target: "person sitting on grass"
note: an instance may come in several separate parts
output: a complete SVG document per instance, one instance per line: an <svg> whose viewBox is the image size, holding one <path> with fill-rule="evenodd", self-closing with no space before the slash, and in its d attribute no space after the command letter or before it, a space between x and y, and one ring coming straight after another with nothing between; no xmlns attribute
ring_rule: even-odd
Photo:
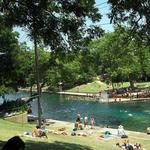
<svg viewBox="0 0 150 150"><path fill-rule="evenodd" d="M43 136L47 138L48 138L46 133L45 132L41 130L39 126L36 126L36 129L33 131L32 136L35 137L43 137Z"/></svg>
<svg viewBox="0 0 150 150"><path fill-rule="evenodd" d="M74 127L76 130L80 129L78 130L83 130L83 127L81 123L77 122L76 121Z"/></svg>
<svg viewBox="0 0 150 150"><path fill-rule="evenodd" d="M118 132L118 136L122 137L122 136L126 135L124 129L125 128L121 125L119 125L117 130Z"/></svg>

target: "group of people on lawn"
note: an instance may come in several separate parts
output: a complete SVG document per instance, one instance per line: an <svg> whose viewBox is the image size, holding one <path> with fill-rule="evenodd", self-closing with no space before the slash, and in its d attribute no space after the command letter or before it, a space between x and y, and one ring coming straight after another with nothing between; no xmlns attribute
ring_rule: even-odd
<svg viewBox="0 0 150 150"><path fill-rule="evenodd" d="M75 130L81 129L82 130L84 128L88 127L88 125L90 125L92 130L93 129L95 128L95 122L94 117L91 116L89 120L88 116L85 116L84 119L84 127L81 120L82 119L80 114L78 113L76 117L76 119L74 129ZM33 137L41 137L45 136L47 138L46 132L43 130L38 126L37 125L32 134Z"/></svg>
<svg viewBox="0 0 150 150"><path fill-rule="evenodd" d="M90 117L86 116L82 119L80 114L78 113L76 116L76 118L74 128L71 134L73 136L77 135L76 130L82 130L87 127L93 129L95 128L95 121L93 116ZM125 141L116 143L117 146L123 148L127 150L142 150L141 145L142 144L133 144L129 143L128 137L125 133L124 129L122 125L120 125L117 130L118 134L117 132L117 137L123 138L124 140ZM32 136L37 137L41 137L45 136L47 138L46 132L40 129L39 126L36 126L36 129L33 131ZM111 131L106 131L104 135L100 135L99 137L100 139L104 138L113 137L113 135L109 132ZM83 133L81 134L80 132L80 135L85 136L87 136L87 134ZM147 129L147 134L149 134L148 130ZM83 125L82 123L81 119L82 121L83 119ZM149 127L148 129L150 129ZM66 133L65 135L67 135Z"/></svg>
<svg viewBox="0 0 150 150"><path fill-rule="evenodd" d="M93 116L92 115L89 119L88 116L85 116L84 119L84 128L85 128L89 125L91 125L91 129L94 129L95 127L95 121ZM83 129L83 125L81 119L82 119L80 114L78 113L76 117L75 127L76 131L77 129L81 129L82 130Z"/></svg>

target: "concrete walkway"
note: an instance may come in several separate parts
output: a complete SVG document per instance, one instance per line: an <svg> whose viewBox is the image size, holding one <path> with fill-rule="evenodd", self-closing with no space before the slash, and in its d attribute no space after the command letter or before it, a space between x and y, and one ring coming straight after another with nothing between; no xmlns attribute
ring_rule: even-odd
<svg viewBox="0 0 150 150"><path fill-rule="evenodd" d="M100 94L98 93L84 93L70 92L66 92L62 91L64 92L58 92L58 94L72 96L80 96L93 98L93 100L104 103L109 103L122 102L126 102L141 101L149 101L150 99L150 98L111 98L105 99L101 98Z"/></svg>
<svg viewBox="0 0 150 150"><path fill-rule="evenodd" d="M50 126L51 127L63 128L62 127L69 129L70 133L71 131L74 127L74 123L70 122L56 120L50 119L46 119L46 124L47 122ZM133 131L125 130L125 132L129 137L133 137L136 138L137 136L137 139L141 139L148 140L150 143L150 138L149 138L150 136L143 132L139 132ZM96 126L95 129L92 130L95 132L99 132L97 133L102 132L109 131L113 134L117 134L117 129L109 128L105 128L104 126L104 128Z"/></svg>

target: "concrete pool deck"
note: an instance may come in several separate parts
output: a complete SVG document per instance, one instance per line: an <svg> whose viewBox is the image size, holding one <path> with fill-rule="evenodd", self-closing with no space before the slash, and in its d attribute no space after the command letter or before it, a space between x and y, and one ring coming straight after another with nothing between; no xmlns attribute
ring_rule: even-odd
<svg viewBox="0 0 150 150"><path fill-rule="evenodd" d="M150 97L144 98L137 98L133 97L129 98L120 97L116 98L111 98L103 99L101 98L99 93L87 93L75 92L71 92L63 91L61 92L55 92L58 94L68 96L68 99L72 99L74 97L79 97L90 98L87 100L95 101L103 103L111 103L122 102L126 103L127 102L137 102L146 101L150 101ZM30 91L29 88L25 88L23 89L18 89L21 91L28 91L28 92ZM48 92L47 89L47 88L43 89L42 88L43 93L50 93L52 92ZM137 93L132 93L132 95L134 95ZM36 91L36 89L33 89L33 91Z"/></svg>
<svg viewBox="0 0 150 150"><path fill-rule="evenodd" d="M93 100L104 103L108 103L123 102L131 102L135 101L133 102L138 101L148 101L150 100L150 96L149 98L110 98L104 99L100 98L100 94L98 93L84 93L70 92L56 92L61 95L74 96L81 96L86 97L93 98Z"/></svg>
<svg viewBox="0 0 150 150"><path fill-rule="evenodd" d="M48 127L48 128L52 128L54 127L59 129L62 128L66 128L66 132L67 130L69 134L67 135L70 135L72 130L74 127L74 123L70 122L56 120L50 119L46 119L46 121L48 124L47 123ZM140 140L140 139L143 140L147 140L145 141L150 142L150 135L147 135L145 131L145 134L144 132L140 132L134 131L125 130L125 133L128 137L132 139L132 138ZM106 131L110 131L112 134L117 135L117 129L111 128L101 127L95 126L95 129L91 129L89 128L88 130L92 130L95 135L96 136L100 135L100 134L105 132ZM87 129L83 129L85 130L78 130L79 132L83 132L87 130Z"/></svg>

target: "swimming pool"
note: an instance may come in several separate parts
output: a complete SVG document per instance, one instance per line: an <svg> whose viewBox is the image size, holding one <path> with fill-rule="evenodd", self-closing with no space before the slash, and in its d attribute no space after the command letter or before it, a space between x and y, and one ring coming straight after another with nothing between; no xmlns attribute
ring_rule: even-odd
<svg viewBox="0 0 150 150"><path fill-rule="evenodd" d="M141 131L145 131L148 125L149 127L150 123L150 103L149 101L145 102L141 102L125 103L104 104L97 102L86 101L82 100L76 100L75 96L73 100L68 100L65 96L54 94L43 93L41 97L41 102L43 114L41 115L46 118L56 119L58 120L75 122L77 112L78 114L79 112L84 119L85 114L86 115L90 116L94 116L96 124L97 125L102 127L106 125L108 125L113 128L117 128L117 126L121 124L123 125L125 129L130 130ZM19 93L15 93L7 95L6 94L6 98L13 99L17 98L18 97L22 97L29 96L29 92L17 92ZM33 114L37 116L37 101L35 100L31 102Z"/></svg>

